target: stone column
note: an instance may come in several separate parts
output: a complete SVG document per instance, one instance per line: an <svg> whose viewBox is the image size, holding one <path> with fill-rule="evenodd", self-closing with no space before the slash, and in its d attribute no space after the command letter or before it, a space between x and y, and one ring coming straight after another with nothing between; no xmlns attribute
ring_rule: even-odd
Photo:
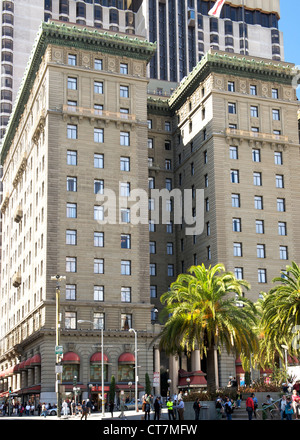
<svg viewBox="0 0 300 440"><path fill-rule="evenodd" d="M179 363L179 359L177 355L173 356L172 354L169 359L169 378L171 379L170 390L170 394L171 396L176 392L177 394L178 390L178 377Z"/></svg>
<svg viewBox="0 0 300 440"><path fill-rule="evenodd" d="M160 352L158 347L154 347L154 371L160 373ZM156 386L155 388L154 386L154 394L157 395L155 396L160 395L160 386Z"/></svg>
<svg viewBox="0 0 300 440"><path fill-rule="evenodd" d="M201 350L197 349L193 351L191 355L192 357L192 371L197 371L201 370L201 364L200 351Z"/></svg>

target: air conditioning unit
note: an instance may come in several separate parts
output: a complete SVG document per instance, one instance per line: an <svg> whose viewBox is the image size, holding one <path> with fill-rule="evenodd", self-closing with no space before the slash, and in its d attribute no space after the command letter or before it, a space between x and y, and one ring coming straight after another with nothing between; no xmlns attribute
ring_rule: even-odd
<svg viewBox="0 0 300 440"><path fill-rule="evenodd" d="M15 272L15 274L14 274L12 279L12 283L14 287L19 287L21 284L21 274L19 272Z"/></svg>

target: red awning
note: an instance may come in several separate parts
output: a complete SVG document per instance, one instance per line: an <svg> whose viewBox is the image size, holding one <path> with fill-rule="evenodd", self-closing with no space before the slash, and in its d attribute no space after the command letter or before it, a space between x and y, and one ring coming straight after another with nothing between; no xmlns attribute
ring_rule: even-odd
<svg viewBox="0 0 300 440"><path fill-rule="evenodd" d="M102 353L100 352L96 352L91 356L90 361L92 363L101 363L102 361ZM109 361L108 357L104 354L103 355L103 359L104 363L109 363Z"/></svg>
<svg viewBox="0 0 300 440"><path fill-rule="evenodd" d="M41 358L40 354L38 354L34 355L31 359L31 366L40 365L41 363Z"/></svg>
<svg viewBox="0 0 300 440"><path fill-rule="evenodd" d="M65 353L62 359L62 362L65 363L75 363L79 364L80 362L80 358L76 353L72 352L68 352L66 353Z"/></svg>
<svg viewBox="0 0 300 440"><path fill-rule="evenodd" d="M131 353L127 353L129 352L121 354L118 360L119 363L129 364L131 363L135 363L135 356Z"/></svg>
<svg viewBox="0 0 300 440"><path fill-rule="evenodd" d="M19 370L21 370L25 368L25 361L23 361L18 364L19 366Z"/></svg>
<svg viewBox="0 0 300 440"><path fill-rule="evenodd" d="M31 365L31 358L27 359L25 362L25 366L24 364L25 368L29 368Z"/></svg>

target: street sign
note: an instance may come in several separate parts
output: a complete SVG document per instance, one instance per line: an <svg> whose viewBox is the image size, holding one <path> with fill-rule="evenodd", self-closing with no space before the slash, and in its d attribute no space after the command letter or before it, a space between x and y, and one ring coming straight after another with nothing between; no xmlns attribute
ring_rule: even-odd
<svg viewBox="0 0 300 440"><path fill-rule="evenodd" d="M160 373L158 372L154 372L153 375L153 387L159 387L160 383Z"/></svg>
<svg viewBox="0 0 300 440"><path fill-rule="evenodd" d="M55 373L58 374L62 374L63 372L63 366L61 365L56 365L55 368Z"/></svg>
<svg viewBox="0 0 300 440"><path fill-rule="evenodd" d="M63 354L63 346L62 346L58 345L60 346L55 346L55 353L56 355L60 355Z"/></svg>

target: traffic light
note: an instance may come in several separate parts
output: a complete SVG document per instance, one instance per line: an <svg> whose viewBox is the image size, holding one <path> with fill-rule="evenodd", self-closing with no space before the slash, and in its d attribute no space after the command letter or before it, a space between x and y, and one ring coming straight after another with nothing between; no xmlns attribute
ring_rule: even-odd
<svg viewBox="0 0 300 440"><path fill-rule="evenodd" d="M12 389L13 388L9 387L9 394L12 393Z"/></svg>

